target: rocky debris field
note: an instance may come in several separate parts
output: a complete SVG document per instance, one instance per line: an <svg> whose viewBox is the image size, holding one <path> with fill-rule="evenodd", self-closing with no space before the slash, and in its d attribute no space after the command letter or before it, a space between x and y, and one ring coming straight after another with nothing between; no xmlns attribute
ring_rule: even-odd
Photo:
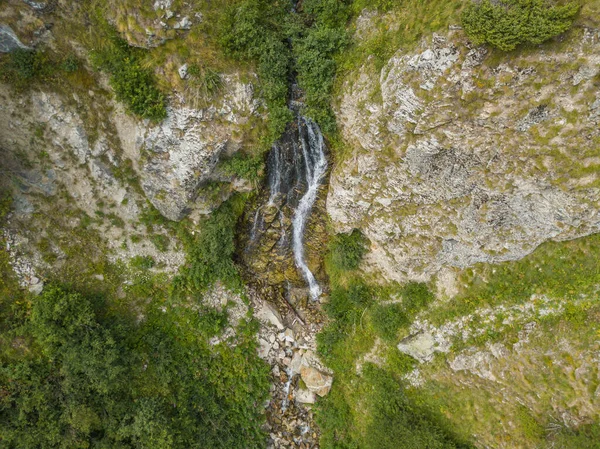
<svg viewBox="0 0 600 449"><path fill-rule="evenodd" d="M271 398L267 408L267 429L269 433L269 448L318 448L319 432L314 421L312 406L319 398L328 394L333 383L333 373L321 364L316 354L316 336L323 324L318 304L311 302L290 304L286 299L273 300L272 296L260 289L250 288L249 295L254 314L262 325L258 334L259 344L259 356L271 365Z"/></svg>

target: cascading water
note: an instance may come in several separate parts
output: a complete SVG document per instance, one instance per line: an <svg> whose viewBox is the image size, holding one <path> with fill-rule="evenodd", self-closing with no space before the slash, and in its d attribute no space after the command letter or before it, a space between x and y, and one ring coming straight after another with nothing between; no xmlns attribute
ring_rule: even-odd
<svg viewBox="0 0 600 449"><path fill-rule="evenodd" d="M323 137L317 125L313 122L303 117L299 117L303 122L308 134L308 139L301 139L301 143L303 151L304 161L306 165L306 181L308 187L297 208L292 222L293 230L293 251L296 264L302 272L309 286L311 298L315 300L321 295L321 289L312 273L306 264L304 257L304 244L303 239L306 222L314 204L317 196L318 189L326 172L327 166L327 162L325 154Z"/></svg>
<svg viewBox="0 0 600 449"><path fill-rule="evenodd" d="M267 160L269 195L257 209L252 220L248 250L251 252L253 248L262 245L272 251L275 247L283 259L293 255L293 262L308 285L311 299L317 300L321 293L321 289L306 261L304 245L306 226L317 197L319 188L327 171L327 163L324 140L318 125L298 112L302 103L292 100L290 104L291 109L296 113L296 117L279 140L273 145ZM286 228L291 226L291 234L286 233Z"/></svg>

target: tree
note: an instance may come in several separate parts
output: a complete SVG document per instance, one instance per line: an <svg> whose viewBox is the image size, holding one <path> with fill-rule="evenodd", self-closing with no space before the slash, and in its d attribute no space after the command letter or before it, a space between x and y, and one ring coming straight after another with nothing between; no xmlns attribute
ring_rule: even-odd
<svg viewBox="0 0 600 449"><path fill-rule="evenodd" d="M570 28L579 9L579 5L574 2L560 4L547 0L502 0L498 1L486 0L469 4L463 13L462 20L465 31L471 40L477 44L487 43L504 51L510 51L523 44L540 44L566 31Z"/></svg>

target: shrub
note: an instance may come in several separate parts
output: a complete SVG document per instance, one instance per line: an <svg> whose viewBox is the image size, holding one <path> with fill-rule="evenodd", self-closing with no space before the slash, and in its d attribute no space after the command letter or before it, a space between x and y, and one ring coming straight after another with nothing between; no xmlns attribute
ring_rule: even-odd
<svg viewBox="0 0 600 449"><path fill-rule="evenodd" d="M412 316L422 310L433 301L434 297L433 293L429 289L427 285L422 283L411 282L402 287L400 293L402 297L402 303L407 313Z"/></svg>
<svg viewBox="0 0 600 449"><path fill-rule="evenodd" d="M338 234L331 241L329 250L330 252L329 258L333 269L343 271L354 270L358 268L362 259L368 250L367 245L368 241L359 229L355 229L349 234Z"/></svg>
<svg viewBox="0 0 600 449"><path fill-rule="evenodd" d="M262 94L266 101L269 112L269 143L275 140L282 134L292 117L291 111L287 108L288 86L288 77L291 67L291 53L286 41L287 37L284 27L286 15L289 11L289 4L275 0L245 0L226 9L220 20L219 27L219 41L226 53L234 57L254 61L258 64L258 74L261 81Z"/></svg>
<svg viewBox="0 0 600 449"><path fill-rule="evenodd" d="M233 258L235 251L235 232L238 219L242 212L244 203L242 196L233 197L223 204L202 223L201 232L194 238L188 237L186 244L188 251L188 266L182 270L175 283L176 291L199 292L204 291L219 279L229 287L237 290L241 285L241 279Z"/></svg>
<svg viewBox="0 0 600 449"><path fill-rule="evenodd" d="M11 209L12 205L12 200L13 202L12 195L8 192L0 190L0 224L9 213Z"/></svg>
<svg viewBox="0 0 600 449"><path fill-rule="evenodd" d="M376 333L386 340L392 342L396 339L399 329L410 324L409 316L406 314L402 305L398 303L385 305L379 304L371 311L371 321Z"/></svg>
<svg viewBox="0 0 600 449"><path fill-rule="evenodd" d="M477 44L487 43L504 51L510 51L522 44L539 44L566 31L570 28L579 9L579 5L575 2L560 4L547 0L504 0L498 1L482 0L478 2L470 3L463 12L462 20L465 31L471 40Z"/></svg>
<svg viewBox="0 0 600 449"><path fill-rule="evenodd" d="M8 359L4 356L15 335L5 333L0 335L0 382L2 386L0 431L4 447L80 448L84 447L113 448L262 448L265 436L260 427L263 419L262 405L268 394L268 367L256 354L255 328L247 326L239 329L235 346L208 344L209 339L227 325L226 313L177 307L161 309L151 302L142 311L144 319L140 321L126 313L112 311L102 297L88 296L49 285L38 299L33 301L24 326L19 329L27 343L26 357Z"/></svg>
<svg viewBox="0 0 600 449"><path fill-rule="evenodd" d="M24 49L17 49L10 53L9 57L0 67L0 79L7 81L20 89L29 87L35 81L49 81L57 74L60 68L56 63L52 61L48 53L43 51Z"/></svg>
<svg viewBox="0 0 600 449"><path fill-rule="evenodd" d="M153 244L159 251L164 252L168 250L170 242L170 240L168 236L160 234L155 234L150 237L150 239Z"/></svg>
<svg viewBox="0 0 600 449"><path fill-rule="evenodd" d="M139 269L148 269L152 268L155 264L155 263L154 259L150 256L144 256L138 255L133 257L130 261L130 265L132 268Z"/></svg>
<svg viewBox="0 0 600 449"><path fill-rule="evenodd" d="M66 72L71 73L76 72L79 68L79 62L75 56L71 55L68 56L68 57L64 59L61 65L62 70Z"/></svg>
<svg viewBox="0 0 600 449"><path fill-rule="evenodd" d="M337 66L334 57L340 50L346 46L348 41L343 21L342 26L337 28L332 28L325 26L316 26L309 29L305 37L297 42L294 46L298 75L298 81L305 94L305 101L307 108L307 114L317 122L325 132L331 133L335 131L335 118L330 105L331 98Z"/></svg>
<svg viewBox="0 0 600 449"><path fill-rule="evenodd" d="M157 121L167 117L165 97L158 88L152 71L141 66L141 54L142 50L131 47L122 39L111 29L107 31L108 35L105 46L92 52L91 56L94 66L109 73L111 86L114 90L118 100L123 102L130 112L141 117Z"/></svg>
<svg viewBox="0 0 600 449"><path fill-rule="evenodd" d="M16 49L11 54L11 64L18 76L24 79L29 79L34 77L39 70L38 64L36 60L36 54L34 50L20 49Z"/></svg>
<svg viewBox="0 0 600 449"><path fill-rule="evenodd" d="M222 161L220 166L224 173L230 176L235 176L240 178L249 180L252 182L257 182L262 177L264 170L264 163L262 154L254 155L247 155L238 151L231 157Z"/></svg>

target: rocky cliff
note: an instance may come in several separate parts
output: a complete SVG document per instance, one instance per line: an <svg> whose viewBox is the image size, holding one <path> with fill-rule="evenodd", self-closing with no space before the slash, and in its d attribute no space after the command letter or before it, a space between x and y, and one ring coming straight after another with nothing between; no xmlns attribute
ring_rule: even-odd
<svg viewBox="0 0 600 449"><path fill-rule="evenodd" d="M444 267L468 267L480 262L497 262L520 259L547 240L567 240L599 231L598 211L600 192L597 180L600 100L598 86L600 35L595 29L582 29L570 42L499 59L490 57L486 48L471 46L460 29L427 37L411 52L401 49L378 71L372 58L346 77L338 96L337 116L350 155L338 163L332 175L327 208L336 230L346 232L356 227L361 228L372 242L365 270L381 273L386 280L428 280ZM369 21L366 12L360 23Z"/></svg>

